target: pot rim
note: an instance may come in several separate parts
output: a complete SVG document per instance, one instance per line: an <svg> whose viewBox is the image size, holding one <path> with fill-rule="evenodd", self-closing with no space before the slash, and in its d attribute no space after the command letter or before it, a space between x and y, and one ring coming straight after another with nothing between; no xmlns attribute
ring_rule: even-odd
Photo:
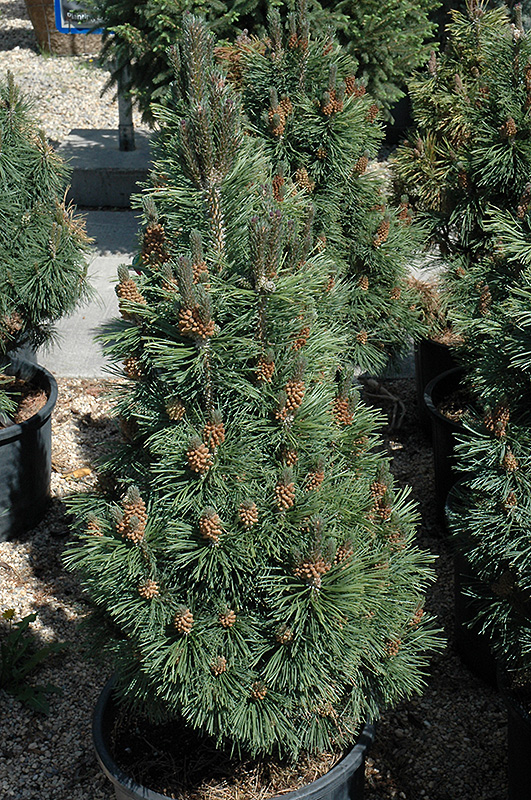
<svg viewBox="0 0 531 800"><path fill-rule="evenodd" d="M17 374L21 372L24 379L30 380L38 374L45 379L43 383L48 395L45 405L29 419L6 428L0 429L0 446L8 443L20 437L27 431L40 428L47 422L50 417L58 398L58 387L54 376L45 368L38 364L34 364L21 358L15 357L10 357L6 373L11 374Z"/></svg>
<svg viewBox="0 0 531 800"><path fill-rule="evenodd" d="M124 773L114 760L107 746L105 738L103 722L104 712L109 702L112 702L112 696L116 683L116 676L113 675L106 683L100 694L94 710L92 724L92 732L93 744L98 761L103 771L113 784L119 783L128 791L146 800L169 800L168 796L159 793L135 782L131 777ZM283 795L270 798L272 800L311 800L319 795L324 787L329 791L334 789L338 784L347 780L363 762L364 757L374 738L374 725L370 723L364 723L356 742L352 747L330 771L306 786Z"/></svg>
<svg viewBox="0 0 531 800"><path fill-rule="evenodd" d="M456 422L445 416L437 409L432 397L434 387L445 379L458 374L464 375L466 370L462 367L458 366L437 375L426 385L424 392L424 402L429 412L439 420L443 421L457 431L463 430L463 423Z"/></svg>

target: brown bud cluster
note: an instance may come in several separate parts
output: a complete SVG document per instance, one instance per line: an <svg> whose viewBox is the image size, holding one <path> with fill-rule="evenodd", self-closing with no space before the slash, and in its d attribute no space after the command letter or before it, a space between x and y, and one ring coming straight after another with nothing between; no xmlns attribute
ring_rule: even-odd
<svg viewBox="0 0 531 800"><path fill-rule="evenodd" d="M401 645L401 640L402 639L398 638L394 640L389 640L386 645L386 652L389 658L398 655Z"/></svg>
<svg viewBox="0 0 531 800"><path fill-rule="evenodd" d="M201 536L215 544L218 543L220 537L223 532L220 518L214 509L207 509L202 515L199 521L199 528Z"/></svg>
<svg viewBox="0 0 531 800"><path fill-rule="evenodd" d="M458 185L463 191L468 192L470 189L470 182L468 174L464 169L460 169L458 173L457 179L458 181Z"/></svg>
<svg viewBox="0 0 531 800"><path fill-rule="evenodd" d="M343 101L340 95L333 88L325 92L321 109L322 113L328 116L343 111L344 105Z"/></svg>
<svg viewBox="0 0 531 800"><path fill-rule="evenodd" d="M518 502L515 493L511 491L505 499L503 505L505 510L509 512L512 508L516 507Z"/></svg>
<svg viewBox="0 0 531 800"><path fill-rule="evenodd" d="M415 612L409 624L416 629L424 617L425 612L423 608L419 606Z"/></svg>
<svg viewBox="0 0 531 800"><path fill-rule="evenodd" d="M127 279L120 282L115 288L116 294L120 301L126 300L124 301L145 305L146 303L145 299L139 291L135 281L128 277ZM127 320L133 319L133 315L125 308L123 302L119 302L119 310L122 317Z"/></svg>
<svg viewBox="0 0 531 800"><path fill-rule="evenodd" d="M368 335L367 331L363 330L362 330L358 332L356 336L356 340L359 344L364 345L367 343L368 339Z"/></svg>
<svg viewBox="0 0 531 800"><path fill-rule="evenodd" d="M517 470L519 465L517 460L514 454L508 446L501 463L504 469L508 472L513 472Z"/></svg>
<svg viewBox="0 0 531 800"><path fill-rule="evenodd" d="M305 167L301 167L296 170L295 175L295 182L300 188L305 189L309 194L313 191L315 187L315 182L310 177L306 168Z"/></svg>
<svg viewBox="0 0 531 800"><path fill-rule="evenodd" d="M384 482L379 480L376 480L371 483L370 489L371 497L375 499L383 497L387 492L388 487Z"/></svg>
<svg viewBox="0 0 531 800"><path fill-rule="evenodd" d="M222 627L226 629L231 628L235 624L236 620L236 615L234 610L228 608L219 614L218 619Z"/></svg>
<svg viewBox="0 0 531 800"><path fill-rule="evenodd" d="M339 546L336 550L336 554L334 560L334 564L339 564L345 561L353 556L353 548L350 542L346 542Z"/></svg>
<svg viewBox="0 0 531 800"><path fill-rule="evenodd" d="M293 112L293 104L288 96L285 95L281 97L279 104L287 118Z"/></svg>
<svg viewBox="0 0 531 800"><path fill-rule="evenodd" d="M251 689L251 698L255 700L262 700L266 697L267 693L267 688L265 684L261 681L256 681L258 682L253 683Z"/></svg>
<svg viewBox="0 0 531 800"><path fill-rule="evenodd" d="M142 369L141 363L137 358L133 356L129 356L123 361L124 369L125 374L132 380L137 380L141 379L143 374Z"/></svg>
<svg viewBox="0 0 531 800"><path fill-rule="evenodd" d="M328 154L326 149L322 147L319 147L316 152L316 155L317 159L322 161L326 159Z"/></svg>
<svg viewBox="0 0 531 800"><path fill-rule="evenodd" d="M163 226L159 223L154 223L146 228L143 236L142 247L142 259L147 262L152 263L164 263L169 260L169 255L165 247L166 239L165 232Z"/></svg>
<svg viewBox="0 0 531 800"><path fill-rule="evenodd" d="M0 322L1 326L7 337L13 337L22 330L24 323L22 318L18 312L15 311L9 315L4 316Z"/></svg>
<svg viewBox="0 0 531 800"><path fill-rule="evenodd" d="M297 351L306 345L310 332L310 326L306 324L300 331L297 335L292 345L293 350Z"/></svg>
<svg viewBox="0 0 531 800"><path fill-rule="evenodd" d="M358 282L358 287L363 291L368 291L369 287L369 280L368 276L364 274L359 277Z"/></svg>
<svg viewBox="0 0 531 800"><path fill-rule="evenodd" d="M286 115L280 103L277 107L269 109L268 114L269 124L271 133L276 137L280 137L284 133L286 122Z"/></svg>
<svg viewBox="0 0 531 800"><path fill-rule="evenodd" d="M322 575L326 574L331 568L331 563L327 561L320 555L307 558L297 564L294 568L294 575L307 583L314 588L320 588L322 581Z"/></svg>
<svg viewBox="0 0 531 800"><path fill-rule="evenodd" d="M341 425L349 425L353 422L354 416L349 398L337 397L334 402L333 411L336 422Z"/></svg>
<svg viewBox="0 0 531 800"><path fill-rule="evenodd" d="M354 173L358 175L364 174L367 168L369 161L368 155L364 154L358 158L353 168Z"/></svg>
<svg viewBox="0 0 531 800"><path fill-rule="evenodd" d="M390 298L393 300L399 300L401 296L401 288L399 287L393 287L391 290L390 294Z"/></svg>
<svg viewBox="0 0 531 800"><path fill-rule="evenodd" d="M210 420L205 425L203 429L203 439L207 446L211 448L217 447L225 441L225 430L224 423L220 420Z"/></svg>
<svg viewBox="0 0 531 800"><path fill-rule="evenodd" d="M192 471L202 475L206 474L212 465L211 453L206 445L199 440L193 440L189 446L186 453L189 467Z"/></svg>
<svg viewBox="0 0 531 800"><path fill-rule="evenodd" d="M103 534L99 522L95 516L92 516L88 518L86 529L86 533L93 536L102 536Z"/></svg>
<svg viewBox="0 0 531 800"><path fill-rule="evenodd" d="M487 430L495 435L499 439L503 439L506 435L506 430L510 417L510 412L508 407L503 404L497 404L494 410L487 412L484 417L484 424Z"/></svg>
<svg viewBox="0 0 531 800"><path fill-rule="evenodd" d="M193 278L193 283L197 284L202 280L202 276L208 275L208 267L205 261L202 260L192 264ZM208 281L202 281L206 284Z"/></svg>
<svg viewBox="0 0 531 800"><path fill-rule="evenodd" d="M314 491L319 489L324 479L325 475L324 471L321 468L316 470L308 473L306 477L305 486L305 491Z"/></svg>
<svg viewBox="0 0 531 800"><path fill-rule="evenodd" d="M210 667L211 671L214 676L218 676L222 674L226 671L227 667L227 659L223 656L218 656L212 663Z"/></svg>
<svg viewBox="0 0 531 800"><path fill-rule="evenodd" d="M283 176L278 174L273 177L272 184L272 191L274 199L278 202L282 202L284 198L284 190L285 180Z"/></svg>
<svg viewBox="0 0 531 800"><path fill-rule="evenodd" d="M299 408L304 398L305 392L305 386L303 380L291 379L286 382L285 390L287 398L286 403L286 407L289 411L293 411Z"/></svg>
<svg viewBox="0 0 531 800"><path fill-rule="evenodd" d="M489 286L485 284L480 291L480 295L478 303L478 310L481 315L485 317L488 313L492 302L492 297Z"/></svg>
<svg viewBox="0 0 531 800"><path fill-rule="evenodd" d="M177 397L169 399L166 405L166 412L171 420L176 421L180 421L184 416L186 412L185 406L181 399Z"/></svg>
<svg viewBox="0 0 531 800"><path fill-rule="evenodd" d="M282 480L275 485L275 501L279 510L286 510L294 505L295 497L295 487L292 481L286 482Z"/></svg>
<svg viewBox="0 0 531 800"><path fill-rule="evenodd" d="M287 624L283 624L276 630L275 635L276 641L281 644L289 644L293 639L293 631Z"/></svg>
<svg viewBox="0 0 531 800"><path fill-rule="evenodd" d="M194 335L204 339L210 337L214 334L215 326L213 320L203 321L199 307L195 306L193 309L183 308L179 311L179 329L182 334L187 335Z"/></svg>
<svg viewBox="0 0 531 800"><path fill-rule="evenodd" d="M336 284L336 280L335 275L330 275L330 276L325 287L325 291L330 293Z"/></svg>
<svg viewBox="0 0 531 800"><path fill-rule="evenodd" d="M283 448L281 455L282 459L287 466L292 466L297 463L298 459L298 454L297 450L287 448Z"/></svg>
<svg viewBox="0 0 531 800"><path fill-rule="evenodd" d="M514 118L510 117L501 125L500 130L500 135L505 139L514 138L518 131Z"/></svg>
<svg viewBox="0 0 531 800"><path fill-rule="evenodd" d="M379 108L377 104L373 103L369 108L367 114L367 121L371 122L371 123L375 121L377 118L379 114Z"/></svg>
<svg viewBox="0 0 531 800"><path fill-rule="evenodd" d="M157 584L154 580L149 579L142 583L138 587L138 592L140 596L144 599L149 600L159 595L159 588Z"/></svg>
<svg viewBox="0 0 531 800"><path fill-rule="evenodd" d="M143 540L144 536L147 519L147 513L145 504L136 487L131 487L128 492L122 504L123 514L116 524L116 528L119 535L123 538L138 544Z"/></svg>
<svg viewBox="0 0 531 800"><path fill-rule="evenodd" d="M238 513L240 520L245 528L249 529L258 523L259 516L257 507L255 503L251 501L246 501L239 506Z"/></svg>
<svg viewBox="0 0 531 800"><path fill-rule="evenodd" d="M258 381L271 382L275 367L274 361L267 360L264 356L260 356L256 370L257 378Z"/></svg>
<svg viewBox="0 0 531 800"><path fill-rule="evenodd" d="M373 246L376 248L380 247L387 239L389 234L390 228L390 220L387 215L381 222L379 226L373 239Z"/></svg>
<svg viewBox="0 0 531 800"><path fill-rule="evenodd" d="M190 609L184 607L179 609L174 618L173 624L176 630L180 633L187 635L191 632L194 624L194 618Z"/></svg>

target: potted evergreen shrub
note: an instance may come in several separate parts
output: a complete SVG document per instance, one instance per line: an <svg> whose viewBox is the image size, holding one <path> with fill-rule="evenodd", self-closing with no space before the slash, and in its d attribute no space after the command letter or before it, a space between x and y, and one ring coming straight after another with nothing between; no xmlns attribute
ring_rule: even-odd
<svg viewBox="0 0 531 800"><path fill-rule="evenodd" d="M490 215L493 208L521 214L526 213L530 190L531 142L529 121L531 46L522 24L521 10L517 7L514 23L506 8L487 9L486 3L469 0L467 15L453 11L447 46L440 58L432 54L425 74L411 84L410 89L417 128L397 151L395 163L399 191L407 190L411 205L428 221L441 258L440 291L444 298L444 308L454 340L455 356L467 375L478 358L471 332L497 305L505 301L514 276L515 265L500 257L496 233L490 228ZM465 383L472 399L476 390L470 377Z"/></svg>
<svg viewBox="0 0 531 800"><path fill-rule="evenodd" d="M200 767L205 779L233 754L247 767L254 758L263 768L307 754L342 753L358 740L353 759L340 762L324 783L345 780L357 798L363 781L363 751L370 730L363 723L374 720L381 708L421 688L430 648L438 647L438 636L423 609L425 588L432 578L431 557L414 546L416 511L405 490L394 490L376 432L377 415L361 403L351 374L345 368L336 379L347 337L329 308L341 304L341 291L329 285L330 258L314 241L309 198L288 179L283 201L275 198L274 173L258 140L244 134L240 99L214 61L213 39L200 19L186 15L182 41L171 51L175 72L175 101L158 110L161 132L152 178L140 199L146 216L142 245L132 272L121 268L117 290L122 317L104 333L108 351L124 368L116 408L124 434L123 444L104 465L101 494L79 496L72 503L80 531L66 558L97 605L94 629L98 649L111 654L116 672L114 697L126 718L125 729L158 746L164 731L178 744L171 776L143 772L146 762L126 736L138 768L125 764L107 725L112 714L104 694L95 721L100 760L114 781L118 797L170 797L178 765L209 748L216 762Z"/></svg>
<svg viewBox="0 0 531 800"><path fill-rule="evenodd" d="M531 745L531 664L529 654L529 636L531 628L529 531L531 526L531 448L529 398L531 367L529 357L531 338L530 316L531 300L531 233L529 209L523 214L517 208L512 214L507 210L493 214L490 231L497 235L500 251L515 275L505 302L492 309L473 332L478 358L473 372L484 413L472 420L460 437L458 452L470 475L460 486L450 510L450 528L464 565L471 620L476 630L486 637L501 671L501 685L509 711L509 798L513 800L530 794L531 784L524 759Z"/></svg>
<svg viewBox="0 0 531 800"><path fill-rule="evenodd" d="M53 323L74 308L88 293L86 255L88 244L82 221L63 203L67 169L50 147L43 132L38 129L29 104L9 73L0 86L0 270L0 539L32 527L42 515L48 498L51 463L50 436L50 418L57 392L55 381L48 371L15 356L18 348L39 346L51 335ZM25 387L41 397L43 406L26 420L16 425L17 403Z"/></svg>

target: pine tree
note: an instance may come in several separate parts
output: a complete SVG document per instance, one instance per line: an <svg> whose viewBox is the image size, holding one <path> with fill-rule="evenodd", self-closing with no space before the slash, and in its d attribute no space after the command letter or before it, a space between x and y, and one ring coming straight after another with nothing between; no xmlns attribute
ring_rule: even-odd
<svg viewBox="0 0 531 800"><path fill-rule="evenodd" d="M39 130L30 102L15 84L10 72L0 84L0 363L4 364L8 353L23 345L38 346L50 336L53 323L72 310L88 294L86 254L88 245L83 222L64 202L64 198L68 169L47 142L44 132ZM5 392L0 389L0 411L7 412L13 408Z"/></svg>
<svg viewBox="0 0 531 800"><path fill-rule="evenodd" d="M151 180L140 198L146 219L142 247L134 262L137 278L120 273L121 319L106 332L107 351L122 364L126 375L115 410L125 424L123 448L108 461L104 492L75 500L80 534L68 557L100 610L99 629L105 648L113 654L123 701L154 718L173 717L245 752L295 754L351 741L360 721L420 687L428 649L438 643L430 622L420 612L425 587L432 577L429 557L413 544L416 511L405 491L395 491L376 436L377 416L361 403L351 375L336 383L337 366L345 343L343 327L320 314L331 264L312 237L312 208L305 193L293 191L280 202L275 197L270 167L258 142L244 133L240 100L214 62L212 38L198 18L186 16L182 41L172 50L177 98L172 106L158 109L161 135Z"/></svg>
<svg viewBox="0 0 531 800"><path fill-rule="evenodd" d="M299 2L297 13L290 15L285 29L278 11L271 11L269 35L263 41L241 36L234 46L220 48L219 54L228 66L231 77L243 90L243 101L251 132L263 141L269 158L275 166L274 191L281 202L295 186L309 195L315 208L315 233L335 264L329 283L341 282L341 290L348 298L344 323L350 332L347 356L361 370L372 374L379 373L409 346L411 336L418 335L422 327L418 309L419 297L410 279L411 259L424 241L423 228L413 223L406 195L395 208L388 204L384 179L368 168L370 159L374 159L382 140L379 108L366 91L365 83L355 78L356 66L352 58L327 35L316 35L311 28L305 2Z"/></svg>
<svg viewBox="0 0 531 800"><path fill-rule="evenodd" d="M440 285L449 324L466 346L459 351L465 364L474 364L475 354L465 349L474 325L496 304L504 300L514 275L514 265L499 257L495 234L488 226L492 207L523 215L530 199L531 131L528 111L531 100L531 44L518 15L512 24L506 8L486 9L486 3L470 0L467 15L455 12L449 28L448 44L440 59L432 54L425 74L412 84L410 89L417 128L397 152L395 166L399 193L407 191L412 206L429 222L442 262Z"/></svg>

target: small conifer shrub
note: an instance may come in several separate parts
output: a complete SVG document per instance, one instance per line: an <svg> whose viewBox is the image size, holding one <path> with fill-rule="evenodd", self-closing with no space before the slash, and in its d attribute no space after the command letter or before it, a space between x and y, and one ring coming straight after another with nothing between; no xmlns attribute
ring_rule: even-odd
<svg viewBox="0 0 531 800"><path fill-rule="evenodd" d="M214 61L213 40L201 20L187 15L181 42L171 50L175 73L175 101L158 110L161 134L152 176L140 199L145 217L144 239L129 277L120 274L122 317L104 334L108 352L127 372L115 410L124 424L123 444L106 463L105 490L73 501L80 534L67 557L99 609L95 633L115 661L120 695L127 706L154 719L174 718L241 752L295 756L302 750L317 751L354 741L360 723L383 707L421 688L429 651L439 641L428 616L420 613L431 577L430 556L416 548L414 536L417 513L406 490L395 490L378 443L376 414L362 404L352 378L345 369L335 380L345 341L343 328L326 309L330 262L313 237L313 211L307 195L293 187L281 203L275 196L272 172L259 141L244 134L240 98ZM134 358L135 369L124 368Z"/></svg>
<svg viewBox="0 0 531 800"><path fill-rule="evenodd" d="M88 244L83 221L64 203L65 187L69 171L47 142L45 135L38 127L30 104L9 74L0 84L0 364L5 364L9 352L24 344L36 347L49 337L53 323L72 310L88 293L86 253ZM12 408L0 378L0 411L6 412Z"/></svg>

